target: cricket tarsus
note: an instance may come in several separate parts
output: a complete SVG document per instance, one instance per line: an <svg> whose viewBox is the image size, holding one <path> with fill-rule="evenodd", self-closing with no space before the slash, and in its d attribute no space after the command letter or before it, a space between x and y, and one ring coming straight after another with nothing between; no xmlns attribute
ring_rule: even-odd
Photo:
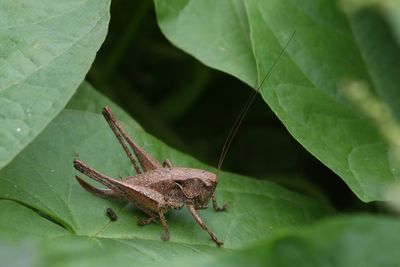
<svg viewBox="0 0 400 267"><path fill-rule="evenodd" d="M214 212L215 211L217 212L224 211L227 209L227 205L226 203L221 207L218 206L215 195L213 193L212 198Z"/></svg>
<svg viewBox="0 0 400 267"><path fill-rule="evenodd" d="M283 54L294 37L296 31L294 31L289 39L281 50L277 58L273 62L268 71L256 89L251 93L249 97L231 128L222 148L218 161L217 168L217 173L216 175L218 179L219 171L220 171L225 158L227 154L229 148L238 130L255 99L265 81L266 81L273 69Z"/></svg>

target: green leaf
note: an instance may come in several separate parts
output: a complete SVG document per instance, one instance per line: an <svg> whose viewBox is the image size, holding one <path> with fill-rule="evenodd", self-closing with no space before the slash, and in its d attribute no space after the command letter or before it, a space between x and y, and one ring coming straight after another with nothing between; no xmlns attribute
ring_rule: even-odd
<svg viewBox="0 0 400 267"><path fill-rule="evenodd" d="M341 177L362 201L385 200L387 191L397 179L395 174L398 167L389 158L388 146L371 121L343 96L340 86L344 80L363 80L369 84L377 97L391 108L396 117L400 119L399 92L400 50L388 24L378 11L371 6L348 13L343 12L335 1L312 0L307 2L283 0L247 1L224 0L218 1L207 0L203 1L183 0L167 1L155 0L158 22L163 32L169 40L207 65L231 74L252 86L264 78L268 70L294 31L296 35L261 90L262 96L291 133L304 147Z"/></svg>
<svg viewBox="0 0 400 267"><path fill-rule="evenodd" d="M129 124L133 127L138 128L142 128L136 121L132 120L128 114L117 105L97 91L88 82L84 81L79 88L73 97L68 103L66 107L68 109L80 110L97 114L101 111L103 107L108 106L112 109L114 113L118 116L119 120L124 121Z"/></svg>
<svg viewBox="0 0 400 267"><path fill-rule="evenodd" d="M8 163L43 130L46 126L64 107L86 75L98 49L105 38L109 19L109 0L63 0L59 1L47 0L18 0L2 0L0 4L0 104L0 169Z"/></svg>
<svg viewBox="0 0 400 267"><path fill-rule="evenodd" d="M385 18L386 22L391 24L394 36L397 38L397 43L400 43L400 5L394 1L388 1L372 0L364 1L352 0L348 0L341 3L344 10L350 13L354 13L361 10L370 8L374 8L378 12L382 14Z"/></svg>
<svg viewBox="0 0 400 267"><path fill-rule="evenodd" d="M196 264L190 266L228 266L232 267L239 266L274 266L278 267L291 266L296 262L296 266L333 266L338 267L343 266L358 266L362 267L375 266L398 266L400 262L400 255L397 250L400 244L398 237L400 230L400 224L396 218L379 217L375 217L368 215L334 217L298 231L282 234L270 241L252 248L241 251L233 255L220 257L213 261L192 259ZM170 266L185 266L182 260L181 264L174 264Z"/></svg>
<svg viewBox="0 0 400 267"><path fill-rule="evenodd" d="M90 262L100 264L104 259L103 267L115 257L123 257L122 263L164 263L172 260L178 256L202 255L208 257L229 252L249 245L259 240L273 237L277 230L302 226L329 214L333 211L327 206L271 183L257 180L229 173L221 173L220 180L216 192L219 203L228 203L230 209L226 212L215 212L211 209L200 211L200 215L206 223L225 243L223 248L217 249L207 234L198 226L185 209L171 212L166 216L170 226L171 238L170 242L163 242L159 239L163 228L157 223L140 228L136 223L136 218L145 216L125 203L98 198L85 191L77 182L73 176L79 173L72 167L72 160L78 157L100 171L114 177L133 175L133 169L115 137L100 114L81 110L64 110L31 144L0 172L0 198L13 201L0 201L6 204L0 208L0 239L23 238L43 234L47 250L53 251L60 247L59 253L78 250L78 255L72 261L81 256ZM214 170L209 167L186 155L174 150L147 134L134 123L122 120L127 130L142 147L160 160L168 158L177 166L184 166ZM117 212L119 219L111 223L105 212L109 206ZM45 217L61 225L66 229L53 225L54 231L41 226L49 223ZM27 207L38 211L44 218L38 219L38 215ZM96 94L97 102L103 102L102 95ZM79 107L75 98L69 106ZM90 90L86 83L80 90ZM77 96L84 94L80 91Z"/></svg>

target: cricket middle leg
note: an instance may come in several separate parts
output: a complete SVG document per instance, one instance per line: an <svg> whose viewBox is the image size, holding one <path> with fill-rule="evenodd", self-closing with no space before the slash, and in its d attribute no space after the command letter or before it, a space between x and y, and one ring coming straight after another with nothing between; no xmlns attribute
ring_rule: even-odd
<svg viewBox="0 0 400 267"><path fill-rule="evenodd" d="M158 211L159 213L159 217L161 222L163 226L163 234L161 235L161 239L164 241L168 241L170 238L169 226L168 225L164 215L164 211L162 207L159 207Z"/></svg>

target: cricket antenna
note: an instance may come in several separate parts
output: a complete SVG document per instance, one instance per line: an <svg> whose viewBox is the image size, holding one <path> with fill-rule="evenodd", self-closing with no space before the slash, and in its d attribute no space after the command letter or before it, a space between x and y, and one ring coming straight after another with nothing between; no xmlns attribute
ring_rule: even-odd
<svg viewBox="0 0 400 267"><path fill-rule="evenodd" d="M292 40L296 32L295 30L289 39L284 46L280 52L278 56L274 61L266 74L256 89L250 95L237 118L231 128L222 148L222 150L218 162L216 175L217 179L222 165L227 154L227 152L238 130L250 108L255 99L256 95L259 93L262 86L285 51Z"/></svg>

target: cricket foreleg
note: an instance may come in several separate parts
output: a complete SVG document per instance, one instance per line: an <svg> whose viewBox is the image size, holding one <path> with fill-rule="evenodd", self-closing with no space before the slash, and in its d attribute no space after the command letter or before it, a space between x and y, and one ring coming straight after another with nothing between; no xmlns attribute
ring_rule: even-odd
<svg viewBox="0 0 400 267"><path fill-rule="evenodd" d="M160 206L158 211L159 213L159 217L161 222L163 226L163 234L161 235L161 239L164 241L168 241L170 238L169 227L166 220L164 215L163 210Z"/></svg>
<svg viewBox="0 0 400 267"><path fill-rule="evenodd" d="M167 159L163 161L162 165L165 169L167 167L168 168L172 168L173 166L170 160L168 159Z"/></svg>
<svg viewBox="0 0 400 267"><path fill-rule="evenodd" d="M203 230L207 231L213 241L219 246L223 245L223 242L219 241L215 234L210 230L208 228L204 223L200 217L197 213L193 205L191 204L187 204L188 209L197 223Z"/></svg>
<svg viewBox="0 0 400 267"><path fill-rule="evenodd" d="M213 207L214 211L218 212L221 211L225 211L227 208L227 204L225 204L221 207L218 206L215 195L213 193L212 197Z"/></svg>

